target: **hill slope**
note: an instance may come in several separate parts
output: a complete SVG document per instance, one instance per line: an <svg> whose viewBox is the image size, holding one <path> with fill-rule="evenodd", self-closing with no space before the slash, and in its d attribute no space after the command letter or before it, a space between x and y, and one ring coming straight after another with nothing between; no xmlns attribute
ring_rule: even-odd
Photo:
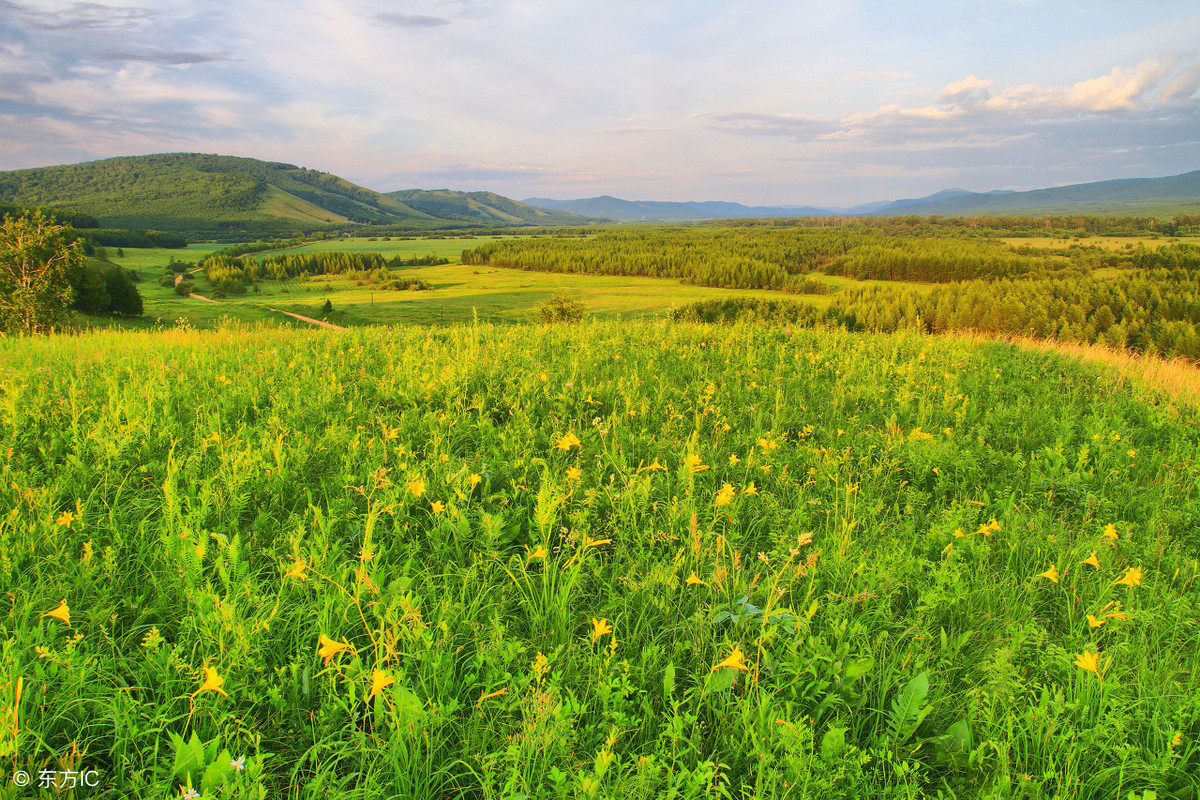
<svg viewBox="0 0 1200 800"><path fill-rule="evenodd" d="M384 195L410 207L440 218L453 218L468 221L476 221L494 225L571 225L583 223L585 218L565 210L540 208L533 205L515 201L492 192L464 192L448 190L423 190L413 189L389 192Z"/></svg>
<svg viewBox="0 0 1200 800"><path fill-rule="evenodd" d="M102 226L184 231L285 228L321 224L361 223L429 228L453 224L527 225L520 214L504 208L504 204L520 205L492 194L497 211L490 216L475 209L458 209L451 203L422 202L420 208L333 175L284 163L220 155L176 153L121 157L85 163L0 172L0 200L88 214L97 218ZM562 224L558 220L583 221L564 213L534 224Z"/></svg>
<svg viewBox="0 0 1200 800"><path fill-rule="evenodd" d="M897 201L873 213L884 216L915 214L957 216L979 214L1079 214L1164 215L1182 213L1200 213L1200 170L1184 174L1160 178L1114 180L1019 192L966 193L950 197L931 196L932 202L912 201Z"/></svg>

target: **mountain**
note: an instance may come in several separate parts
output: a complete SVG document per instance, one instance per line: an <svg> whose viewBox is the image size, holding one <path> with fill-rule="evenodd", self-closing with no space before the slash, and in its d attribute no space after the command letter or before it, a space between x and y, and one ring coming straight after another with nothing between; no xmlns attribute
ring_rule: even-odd
<svg viewBox="0 0 1200 800"><path fill-rule="evenodd" d="M775 207L750 207L738 203L715 201L695 202L629 201L607 196L565 201L531 198L521 201L528 205L586 216L625 220L686 221L739 218L765 217L828 216L834 214L832 210L801 206Z"/></svg>
<svg viewBox="0 0 1200 800"><path fill-rule="evenodd" d="M491 192L461 192L444 189L438 190L420 190L414 189L389 192L384 195L424 213L440 218L473 221L496 226L525 225L579 225L588 221L586 217L550 208L539 208L534 205L515 201Z"/></svg>
<svg viewBox="0 0 1200 800"><path fill-rule="evenodd" d="M1160 178L1111 180L1028 191L998 191L979 193L950 190L955 195L947 197L935 195L915 201L897 201L874 213L885 216L917 214L952 216L1021 214L1026 215L1056 215L1069 214L1167 216L1184 213L1200 213L1200 170L1184 174Z"/></svg>
<svg viewBox="0 0 1200 800"><path fill-rule="evenodd" d="M442 196L460 193L413 193L413 204L349 182L335 175L279 162L206 154L176 153L112 158L78 164L0 172L0 201L88 214L105 227L197 232L242 230L263 231L297 229L321 225L360 223L425 229L461 225L521 225L540 216L540 212L488 192L465 195L460 199ZM555 214L552 221L531 224L580 224L587 221L566 214Z"/></svg>
<svg viewBox="0 0 1200 800"><path fill-rule="evenodd" d="M607 196L573 200L529 198L522 203L543 208L621 220L676 221L764 217L937 215L950 216L990 215L1060 215L1065 214L1171 216L1183 213L1200 213L1200 170L1181 175L1161 178L1115 180L1028 191L994 190L983 193L956 188L944 190L919 198L872 202L850 207L774 206L751 206L726 202L681 202L629 201Z"/></svg>

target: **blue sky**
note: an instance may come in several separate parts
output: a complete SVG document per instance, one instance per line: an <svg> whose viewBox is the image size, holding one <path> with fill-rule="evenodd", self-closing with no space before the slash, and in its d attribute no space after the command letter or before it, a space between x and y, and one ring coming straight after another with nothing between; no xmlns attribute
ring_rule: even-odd
<svg viewBox="0 0 1200 800"><path fill-rule="evenodd" d="M1115 178L1162 176L1200 169L1200 9L1195 0L886 2L575 0L290 0L157 0L150 2L0 0L0 170L157 152L210 152L286 161L337 174L374 189L447 188L566 199L604 194L648 200L732 200L750 204L839 205L928 194L943 188L1022 189Z"/></svg>

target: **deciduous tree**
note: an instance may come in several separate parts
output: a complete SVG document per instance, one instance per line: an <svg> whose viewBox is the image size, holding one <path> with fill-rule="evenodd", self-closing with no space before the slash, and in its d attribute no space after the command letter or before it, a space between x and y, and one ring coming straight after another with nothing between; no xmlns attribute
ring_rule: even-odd
<svg viewBox="0 0 1200 800"><path fill-rule="evenodd" d="M74 294L68 277L82 265L82 257L68 227L55 224L40 212L25 216L6 216L0 230L0 331L7 333L30 333L47 332L68 322Z"/></svg>

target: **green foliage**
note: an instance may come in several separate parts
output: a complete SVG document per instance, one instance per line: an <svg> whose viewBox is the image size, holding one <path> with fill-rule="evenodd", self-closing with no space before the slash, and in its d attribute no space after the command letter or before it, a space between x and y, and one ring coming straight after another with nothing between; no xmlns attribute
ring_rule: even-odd
<svg viewBox="0 0 1200 800"><path fill-rule="evenodd" d="M38 211L30 216L5 216L0 231L0 333L40 333L63 327L69 319L69 309L74 297L69 278L82 269L82 256L67 227L55 224Z"/></svg>
<svg viewBox="0 0 1200 800"><path fill-rule="evenodd" d="M110 303L110 298L107 281L97 266L91 263L83 264L75 279L71 282L75 293L75 300L74 307L86 313L97 314L108 310Z"/></svg>
<svg viewBox="0 0 1200 800"><path fill-rule="evenodd" d="M541 322L550 324L559 323L576 323L582 321L585 311L585 306L566 291L560 291L539 305L535 310L535 314Z"/></svg>

